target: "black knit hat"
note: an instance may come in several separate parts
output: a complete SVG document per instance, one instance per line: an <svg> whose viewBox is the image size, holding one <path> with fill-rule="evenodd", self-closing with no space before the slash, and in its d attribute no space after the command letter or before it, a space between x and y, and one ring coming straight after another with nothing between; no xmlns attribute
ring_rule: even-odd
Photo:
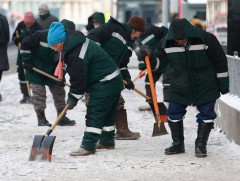
<svg viewBox="0 0 240 181"><path fill-rule="evenodd" d="M132 27L132 29L137 30L135 31L143 32L141 33L145 32L145 20L142 18L138 16L133 16L129 19L128 24L128 25Z"/></svg>

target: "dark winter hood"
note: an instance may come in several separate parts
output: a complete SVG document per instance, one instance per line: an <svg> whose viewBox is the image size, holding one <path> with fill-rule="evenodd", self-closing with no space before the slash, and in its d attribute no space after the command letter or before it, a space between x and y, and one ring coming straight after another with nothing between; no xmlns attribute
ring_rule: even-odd
<svg viewBox="0 0 240 181"><path fill-rule="evenodd" d="M86 38L82 32L78 31L70 30L66 30L67 36L67 37L64 43L63 52L66 53L70 52L70 51L78 46L79 46L85 42L86 40Z"/></svg>
<svg viewBox="0 0 240 181"><path fill-rule="evenodd" d="M129 25L125 23L123 24L119 22L115 19L112 17L111 16L108 22L109 23L114 23L119 25L124 28L124 29L129 37L130 40L130 34L131 36L132 29Z"/></svg>
<svg viewBox="0 0 240 181"><path fill-rule="evenodd" d="M101 25L105 23L105 18L103 13L99 12L95 12L95 13L91 15L88 19L88 22L90 22L94 19L98 21Z"/></svg>
<svg viewBox="0 0 240 181"><path fill-rule="evenodd" d="M183 18L184 19L177 19L172 21L170 25L169 30L166 36L166 38L163 45L165 48L167 43L169 41L175 40L186 39L197 38L202 39L200 32L198 28L192 25L191 24L187 19Z"/></svg>

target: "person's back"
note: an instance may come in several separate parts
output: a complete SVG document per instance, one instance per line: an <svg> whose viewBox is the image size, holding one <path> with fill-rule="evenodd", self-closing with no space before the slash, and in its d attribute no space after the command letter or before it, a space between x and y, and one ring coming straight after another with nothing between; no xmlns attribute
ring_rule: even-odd
<svg viewBox="0 0 240 181"><path fill-rule="evenodd" d="M51 14L50 13L48 6L46 3L41 3L41 5L40 3L38 7L39 13L39 18L37 18L37 22L39 23L42 28L42 29L46 30L44 29L49 29L50 26L52 22L57 22L59 21L58 18Z"/></svg>

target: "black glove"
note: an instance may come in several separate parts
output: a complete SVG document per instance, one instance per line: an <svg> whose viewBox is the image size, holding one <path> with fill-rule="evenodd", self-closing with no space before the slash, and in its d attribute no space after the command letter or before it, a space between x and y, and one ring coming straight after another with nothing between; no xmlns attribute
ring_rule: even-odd
<svg viewBox="0 0 240 181"><path fill-rule="evenodd" d="M27 70L28 71L32 71L33 67L32 61L30 60L26 60L24 61L23 62L23 68Z"/></svg>
<svg viewBox="0 0 240 181"><path fill-rule="evenodd" d="M60 87L65 87L65 81L66 83L65 76L62 77L64 78L60 81L57 81L56 84Z"/></svg>
<svg viewBox="0 0 240 181"><path fill-rule="evenodd" d="M15 39L13 40L15 45L18 46L18 43L22 42L20 41L22 40L18 37L15 37L17 38L13 38Z"/></svg>
<svg viewBox="0 0 240 181"><path fill-rule="evenodd" d="M68 109L70 110L74 108L77 104L78 103L78 99L74 98L69 91L68 95L67 104L69 105Z"/></svg>
<svg viewBox="0 0 240 181"><path fill-rule="evenodd" d="M126 83L125 88L130 89L128 90L133 90L134 88L134 83L130 80L132 79L127 79L126 82L127 80L127 85Z"/></svg>
<svg viewBox="0 0 240 181"><path fill-rule="evenodd" d="M152 52L151 51L150 47L146 45L142 45L140 49L140 54L139 52L140 56L144 59L147 55L148 56L150 57Z"/></svg>
<svg viewBox="0 0 240 181"><path fill-rule="evenodd" d="M220 91L222 95L227 94L229 91L229 89L224 89L226 90L222 90Z"/></svg>

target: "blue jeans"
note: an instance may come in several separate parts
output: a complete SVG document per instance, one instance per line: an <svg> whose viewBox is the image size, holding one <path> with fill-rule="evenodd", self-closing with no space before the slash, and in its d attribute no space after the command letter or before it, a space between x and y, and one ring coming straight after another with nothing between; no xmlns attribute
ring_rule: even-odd
<svg viewBox="0 0 240 181"><path fill-rule="evenodd" d="M208 123L213 123L214 119L218 116L217 115L214 110L216 101L211 101L213 102L210 102L199 105L196 106L199 112L196 116L197 120L195 120L199 123L203 122ZM176 122L177 122L184 119L186 112L187 112L186 109L188 106L189 105L185 105L178 103L174 102L170 102L169 105L167 112L168 117L169 121Z"/></svg>

